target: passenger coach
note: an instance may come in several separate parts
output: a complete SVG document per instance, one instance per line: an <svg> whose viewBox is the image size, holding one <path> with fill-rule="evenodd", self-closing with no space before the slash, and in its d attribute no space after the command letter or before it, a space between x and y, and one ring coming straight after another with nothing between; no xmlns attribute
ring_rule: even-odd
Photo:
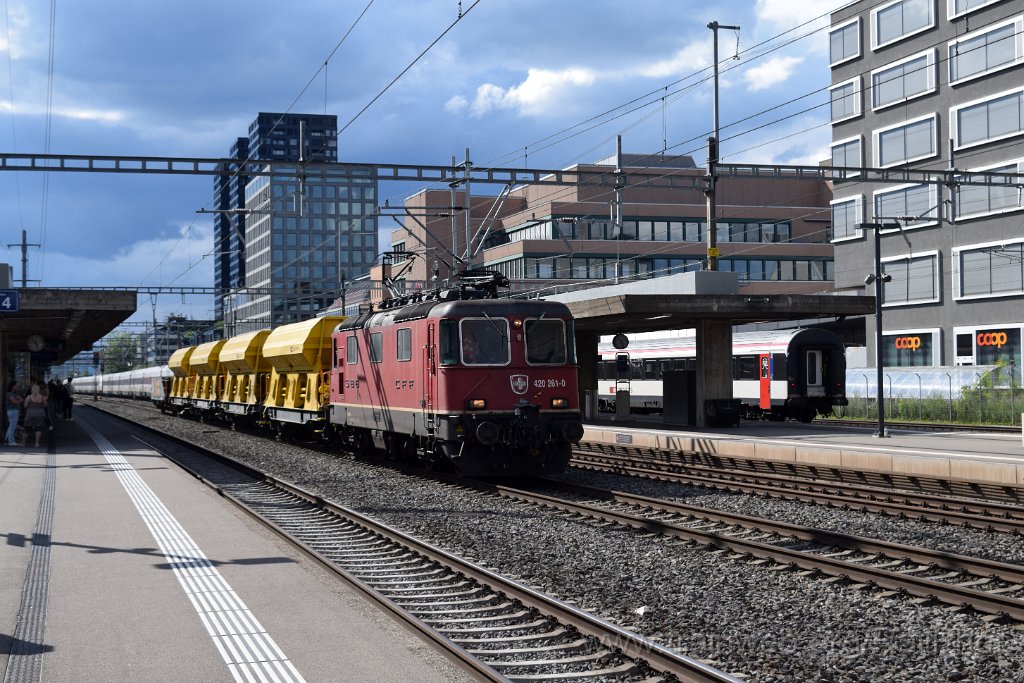
<svg viewBox="0 0 1024 683"><path fill-rule="evenodd" d="M818 415L831 416L834 407L848 404L845 393L845 349L840 338L829 330L810 328L805 329L733 334L733 397L740 399L746 418L794 419L809 423ZM604 409L613 409L617 388L629 388L631 409L641 412L660 412L662 408L662 373L668 370L695 369L696 345L692 330L629 334L630 342L625 352L615 349L610 341L600 343L599 402ZM616 360L625 358L625 370Z"/></svg>

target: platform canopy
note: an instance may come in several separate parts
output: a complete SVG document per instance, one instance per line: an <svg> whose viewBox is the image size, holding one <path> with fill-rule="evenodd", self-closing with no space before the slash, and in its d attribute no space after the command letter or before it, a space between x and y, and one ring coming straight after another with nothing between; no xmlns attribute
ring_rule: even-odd
<svg viewBox="0 0 1024 683"><path fill-rule="evenodd" d="M7 353L33 351L33 360L46 364L60 364L80 352L90 349L92 344L113 330L136 311L137 295L135 291L85 290L28 287L18 289L18 311L0 314L0 340L6 347ZM41 348L29 348L29 340L34 337L42 338Z"/></svg>
<svg viewBox="0 0 1024 683"><path fill-rule="evenodd" d="M874 312L874 297L824 294L742 294L737 272L698 271L603 286L557 294L545 298L566 303L574 317L577 332L596 332L603 334L694 328L700 320L728 320L736 324L863 316Z"/></svg>
<svg viewBox="0 0 1024 683"><path fill-rule="evenodd" d="M691 328L700 320L729 320L736 324L864 315L874 311L874 298L864 296L790 295L638 295L627 294L610 296L567 303L574 317L577 331L594 331L605 334Z"/></svg>

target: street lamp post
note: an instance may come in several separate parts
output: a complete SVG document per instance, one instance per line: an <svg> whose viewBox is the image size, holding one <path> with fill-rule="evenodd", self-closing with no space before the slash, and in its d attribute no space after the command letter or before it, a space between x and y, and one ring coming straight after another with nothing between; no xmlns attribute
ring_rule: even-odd
<svg viewBox="0 0 1024 683"><path fill-rule="evenodd" d="M860 223L860 229L874 229L874 272L866 276L864 280L866 285L875 284L875 356L877 375L876 397L877 401L877 415L878 427L874 437L885 438L889 436L885 428L885 416L883 382L883 361L882 346L883 342L882 323L882 299L884 283L892 280L891 275L882 273L881 262L881 229L886 228L900 229L900 224Z"/></svg>

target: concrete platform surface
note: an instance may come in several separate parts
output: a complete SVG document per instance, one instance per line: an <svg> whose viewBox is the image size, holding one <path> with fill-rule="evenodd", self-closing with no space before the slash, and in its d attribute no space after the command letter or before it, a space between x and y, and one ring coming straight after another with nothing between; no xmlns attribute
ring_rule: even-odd
<svg viewBox="0 0 1024 683"><path fill-rule="evenodd" d="M660 418L634 417L626 422L607 419L589 420L585 426L584 440L604 443L684 450L723 456L818 465L1016 486L1024 486L1024 448L1020 434L976 433L887 429L889 438L877 438L873 427L843 427L792 422L744 421L737 428L708 428L698 431L661 422Z"/></svg>
<svg viewBox="0 0 1024 683"><path fill-rule="evenodd" d="M283 681L433 681L471 680L422 641L319 566L181 470L111 418L82 411L73 421L57 423L50 448L0 446L0 515L5 543L0 544L0 670L15 682L276 680Z"/></svg>

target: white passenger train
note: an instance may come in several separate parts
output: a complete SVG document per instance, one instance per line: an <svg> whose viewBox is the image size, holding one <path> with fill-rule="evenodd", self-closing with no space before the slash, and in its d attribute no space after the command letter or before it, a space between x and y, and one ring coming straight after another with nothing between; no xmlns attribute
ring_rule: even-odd
<svg viewBox="0 0 1024 683"><path fill-rule="evenodd" d="M847 404L845 393L845 351L841 339L830 330L811 328L768 332L733 334L733 397L741 400L745 418L793 419L809 422L817 415L830 416L834 407ZM650 413L662 411L662 375L668 370L695 370L696 348L694 330L630 333L628 346L623 350L614 349L611 337L603 338L599 346L599 407L604 410L615 410L616 389L629 389L631 410Z"/></svg>
<svg viewBox="0 0 1024 683"><path fill-rule="evenodd" d="M75 377L71 383L76 395L93 395L144 399L151 400L158 405L162 404L168 393L172 372L166 365L135 369L128 371L91 376Z"/></svg>

